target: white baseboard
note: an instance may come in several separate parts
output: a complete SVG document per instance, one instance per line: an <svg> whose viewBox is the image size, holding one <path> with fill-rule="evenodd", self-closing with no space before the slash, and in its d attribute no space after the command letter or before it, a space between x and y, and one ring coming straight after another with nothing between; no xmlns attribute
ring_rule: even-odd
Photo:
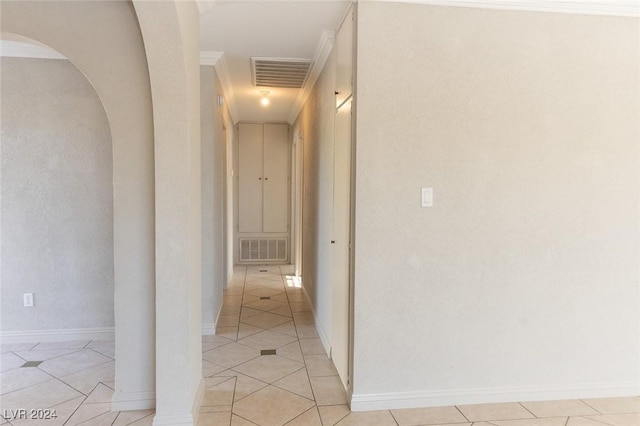
<svg viewBox="0 0 640 426"><path fill-rule="evenodd" d="M196 424L194 419L192 415L158 415L156 414L153 420L152 426L193 426Z"/></svg>
<svg viewBox="0 0 640 426"><path fill-rule="evenodd" d="M192 414L194 418L194 425L197 424L198 418L200 411L201 406L203 401L206 389L206 383L203 377L199 383L194 399L192 409Z"/></svg>
<svg viewBox="0 0 640 426"><path fill-rule="evenodd" d="M199 383L194 395L194 398L190 414L182 415L156 415L153 420L153 426L193 426L197 424L197 419L204 396L206 388L206 384L204 378L202 378Z"/></svg>
<svg viewBox="0 0 640 426"><path fill-rule="evenodd" d="M363 411L446 406L465 404L475 404L511 402L598 398L636 396L640 394L640 387L639 383L626 382L618 383L569 384L565 385L522 387L483 388L443 390L416 392L401 392L366 394L352 394L350 404L352 411Z"/></svg>
<svg viewBox="0 0 640 426"><path fill-rule="evenodd" d="M326 353L330 358L331 350L331 345L330 341L319 320L313 305L304 285L302 285L302 291L308 304L311 308L312 313L314 318L314 324Z"/></svg>
<svg viewBox="0 0 640 426"><path fill-rule="evenodd" d="M215 335L216 333L216 326L219 322L223 307L223 304L221 304L216 315L216 317L213 323L202 323L202 335Z"/></svg>
<svg viewBox="0 0 640 426"><path fill-rule="evenodd" d="M77 340L114 340L115 336L114 331L114 327L103 327L99 328L56 329L46 330L30 330L4 331L0 332L0 341L6 344L13 343L27 343L50 342Z"/></svg>
<svg viewBox="0 0 640 426"><path fill-rule="evenodd" d="M154 409L156 405L155 392L151 391L145 392L126 392L116 391L113 396L112 401L112 411L119 411L142 410Z"/></svg>
<svg viewBox="0 0 640 426"><path fill-rule="evenodd" d="M215 323L203 323L202 326L202 335L215 335L215 329L216 331Z"/></svg>

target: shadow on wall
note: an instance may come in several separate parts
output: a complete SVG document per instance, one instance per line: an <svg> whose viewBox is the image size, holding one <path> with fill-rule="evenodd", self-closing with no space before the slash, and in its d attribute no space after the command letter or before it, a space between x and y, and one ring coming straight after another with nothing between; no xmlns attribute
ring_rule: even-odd
<svg viewBox="0 0 640 426"><path fill-rule="evenodd" d="M1 61L2 107L1 171L2 207L2 336L18 336L26 332L76 329L100 329L95 331L112 333L114 324L113 185L112 145L110 127L105 110L94 88L81 72L69 60L2 57ZM34 293L35 307L23 307L23 293Z"/></svg>

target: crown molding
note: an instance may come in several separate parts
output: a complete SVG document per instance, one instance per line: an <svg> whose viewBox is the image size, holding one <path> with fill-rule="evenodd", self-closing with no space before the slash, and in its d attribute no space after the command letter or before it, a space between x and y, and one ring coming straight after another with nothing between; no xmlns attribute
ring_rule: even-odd
<svg viewBox="0 0 640 426"><path fill-rule="evenodd" d="M375 1L410 3L429 5L476 8L526 11L560 13L633 17L640 17L640 0L359 0L360 2Z"/></svg>
<svg viewBox="0 0 640 426"><path fill-rule="evenodd" d="M38 59L67 59L65 56L54 50L42 45L34 44L11 40L0 40L0 56L5 57L31 58Z"/></svg>
<svg viewBox="0 0 640 426"><path fill-rule="evenodd" d="M238 116L233 87L230 78L224 52L214 51L200 51L200 65L214 66L220 81L222 87L221 87L230 116L233 123L237 123L237 118Z"/></svg>
<svg viewBox="0 0 640 426"><path fill-rule="evenodd" d="M222 58L225 52L216 51L200 51L200 65L216 66L216 65Z"/></svg>
<svg viewBox="0 0 640 426"><path fill-rule="evenodd" d="M199 12L201 15L206 13L214 8L215 6L216 1L214 0L195 0Z"/></svg>
<svg viewBox="0 0 640 426"><path fill-rule="evenodd" d="M300 90L289 115L289 123L293 125L304 104L308 98L316 82L320 75L333 48L335 42L336 32L332 30L324 30L321 35L314 56L311 69L303 87Z"/></svg>

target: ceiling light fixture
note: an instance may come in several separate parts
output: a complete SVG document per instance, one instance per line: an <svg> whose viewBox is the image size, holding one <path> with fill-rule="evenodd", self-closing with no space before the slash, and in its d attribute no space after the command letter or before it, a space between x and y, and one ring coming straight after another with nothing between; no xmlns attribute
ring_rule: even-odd
<svg viewBox="0 0 640 426"><path fill-rule="evenodd" d="M264 106L268 106L270 102L269 98L268 100L269 91L261 91L262 97L260 103Z"/></svg>

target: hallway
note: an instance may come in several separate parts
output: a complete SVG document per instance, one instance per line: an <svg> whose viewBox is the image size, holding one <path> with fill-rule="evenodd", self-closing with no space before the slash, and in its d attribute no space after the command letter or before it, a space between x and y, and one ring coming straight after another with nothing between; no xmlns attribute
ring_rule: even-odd
<svg viewBox="0 0 640 426"><path fill-rule="evenodd" d="M336 421L347 415L346 396L332 362L327 358L316 330L312 313L299 284L299 279L291 276L292 266L235 266L233 279L225 292L223 308L218 323L217 336L203 336L203 374L206 379L207 388L199 419L201 425L235 424L284 425L319 425L321 416L325 422Z"/></svg>

